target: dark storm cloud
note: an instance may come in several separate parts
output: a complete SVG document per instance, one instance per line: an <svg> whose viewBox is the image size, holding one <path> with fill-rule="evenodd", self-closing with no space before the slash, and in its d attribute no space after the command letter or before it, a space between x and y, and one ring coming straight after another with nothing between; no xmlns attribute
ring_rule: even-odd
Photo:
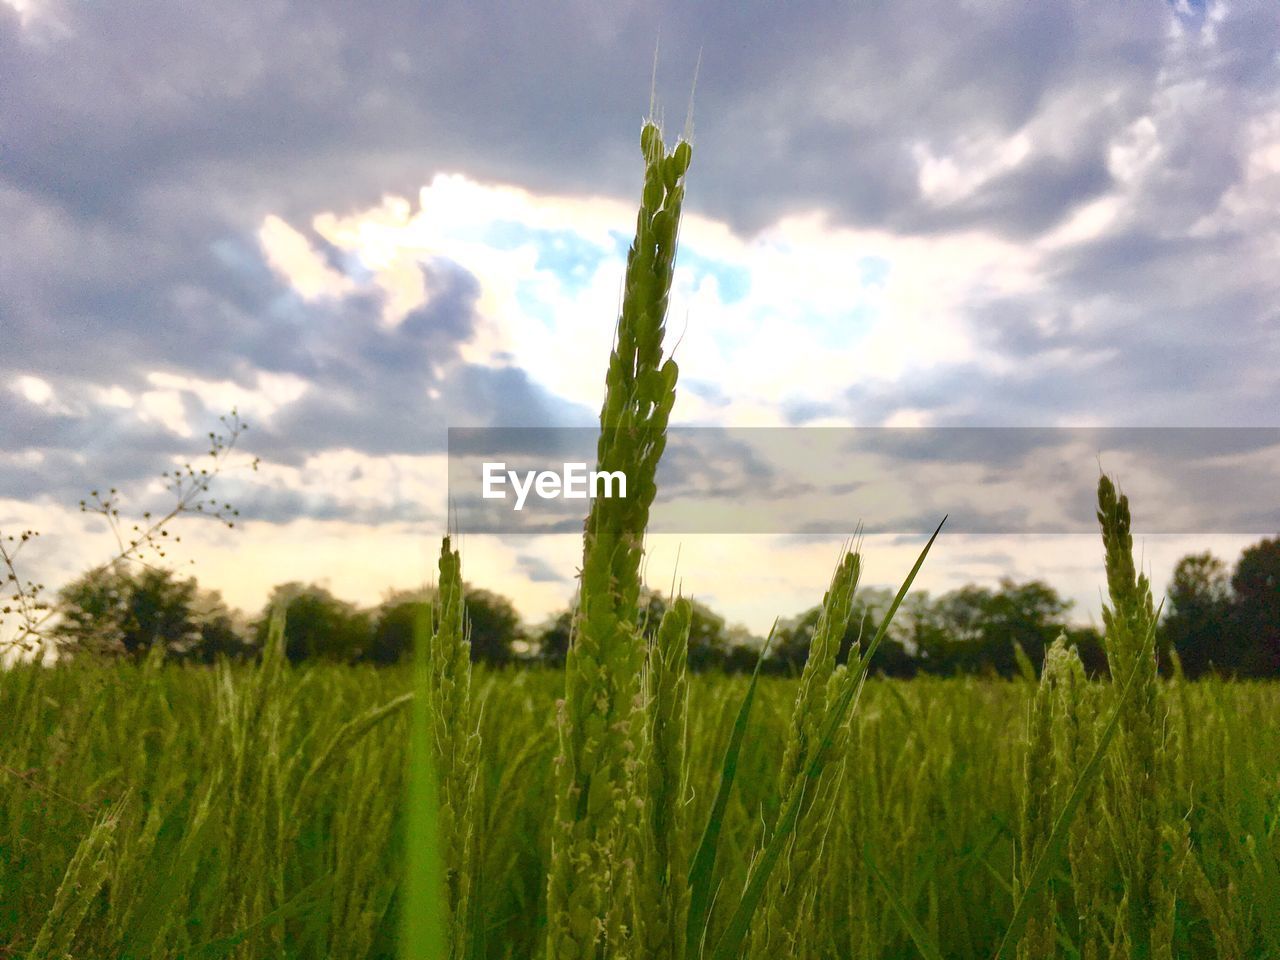
<svg viewBox="0 0 1280 960"><path fill-rule="evenodd" d="M551 190L631 192L638 163L635 126L646 104L652 44L661 34L661 78L672 132L678 129L697 51L704 53L696 98L698 206L748 231L811 203L856 222L911 223L929 211L917 193L911 147L922 141L942 155L973 134L1012 135L1053 97L1078 89L1083 107L1072 116L1071 157L1034 152L1023 170L995 180L968 208L1018 231L1070 209L1101 182L1098 160L1108 137L1148 109L1172 12L1153 5L1089 11L1070 6L1008 4L986 11L920 2L819 9L800 17L786 7L637 8L621 13L573 4L550 10L487 4L380 4L376 13L339 4L242 4L212 8L161 3L52 5L67 34L20 27L12 10L0 11L0 49L13 80L4 119L21 149L4 160L6 181L84 219L126 220L159 191L197 182L207 204L253 225L269 210L300 221L318 209L352 210L390 191L411 192L434 170L455 168ZM1203 69L1235 87L1234 97L1265 88L1267 8L1260 2L1237 8L1220 28L1232 48ZM1225 139L1203 125L1185 138L1220 152Z"/></svg>
<svg viewBox="0 0 1280 960"><path fill-rule="evenodd" d="M1159 68L1164 18L1159 11L1111 7L1100 17L1066 5L1007 4L983 13L960 5L899 3L863 6L818 24L775 9L775 20L733 49L736 55L728 64L707 55L698 95L699 131L706 134L705 156L696 155L693 179L701 196L742 230L759 229L782 213L815 206L831 212L834 221L928 231L983 217L981 227L1021 236L1031 225L1050 223L1081 202L1080 187L1095 192L1102 184L1097 161L1105 136L1137 111ZM994 181L956 210L937 210L919 194L913 148L922 145L946 157L974 136L1009 137L1033 119L1051 97L1076 89L1086 97L1100 75L1129 92L1107 117L1091 118L1086 111L1075 112L1071 157L1060 161L1035 144L1025 172ZM729 79L750 73L756 78L737 95L717 84L717 65ZM771 190L748 190L730 157ZM733 197L752 197L745 206ZM759 59L761 47L773 52Z"/></svg>
<svg viewBox="0 0 1280 960"><path fill-rule="evenodd" d="M268 212L298 224L330 266L345 269L344 257L305 226L321 210L349 211L376 202L386 192L411 193L442 168L522 179L519 167L477 169L476 158L539 157L539 149L498 150L495 140L535 140L549 119L561 125L556 151L582 137L565 136L575 119L555 106L521 118L511 94L549 84L528 84L529 54L506 71L474 70L504 43L467 10L434 12L430 23L416 3L385 6L369 17L341 5L244 4L219 11L161 3L116 6L50 3L25 28L11 7L0 4L0 58L7 94L0 101L0 216L7 225L0 243L0 321L5 345L0 375L34 374L50 381L59 397L95 386L144 390L153 370L255 386L257 371L295 374L307 380L308 392L252 438L256 453L295 464L311 451L342 445L373 454L442 450L445 424L543 424L591 422L579 411L534 384L521 369L457 363L457 347L474 332L475 279L443 262L430 264L432 299L392 331L380 326L378 299L359 295L324 303L305 303L266 266L255 233ZM6 418L3 447L86 451L91 460L71 475L134 481L187 448L158 427L130 425L131 413L97 408L59 419L26 408ZM81 489L30 464L7 469L6 493L60 496ZM573 42L587 43L603 25L564 14L563 26L585 27ZM103 444L139 452L127 470L98 450ZM563 105L570 89L589 90L570 72L552 103ZM193 421L214 417L187 394L181 401ZM529 21L548 28L559 18L540 13ZM543 169L558 169L558 160L543 155ZM6 391L0 404L21 403Z"/></svg>

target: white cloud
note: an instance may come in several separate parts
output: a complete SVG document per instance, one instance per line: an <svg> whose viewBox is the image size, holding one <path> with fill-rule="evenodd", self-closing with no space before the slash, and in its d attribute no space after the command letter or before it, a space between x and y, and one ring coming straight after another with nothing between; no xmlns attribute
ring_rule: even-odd
<svg viewBox="0 0 1280 960"><path fill-rule="evenodd" d="M1080 207L1060 225L1037 239L1034 246L1049 253L1060 248L1097 239L1114 228L1124 206L1120 196L1106 195Z"/></svg>
<svg viewBox="0 0 1280 960"><path fill-rule="evenodd" d="M169 398L176 394L187 393L195 395L208 410L226 414L234 407L242 420L254 419L268 421L280 410L304 396L310 387L307 381L295 375L259 371L255 373L255 387L248 388L229 380L217 381L191 376L154 371L147 375L148 382L155 386L160 395Z"/></svg>
<svg viewBox="0 0 1280 960"><path fill-rule="evenodd" d="M43 407L49 407L54 401L54 393L50 384L44 379L29 375L19 375L10 386L11 391L32 404Z"/></svg>
<svg viewBox="0 0 1280 960"><path fill-rule="evenodd" d="M249 487L269 496L281 493L298 495L313 507L359 515L392 515L407 508L420 507L443 520L447 506L445 496L448 484L447 455L441 454L416 456L402 455L374 456L349 449L332 449L309 455L299 466L262 461Z"/></svg>
<svg viewBox="0 0 1280 960"><path fill-rule="evenodd" d="M983 185L995 177L1015 169L1031 152L1032 139L1023 131L1009 137L971 134L950 145L950 153L935 155L928 143L918 142L912 146L912 154L918 166L918 183L921 193L930 201L940 206L956 202L972 195Z"/></svg>
<svg viewBox="0 0 1280 960"><path fill-rule="evenodd" d="M158 424L179 437L186 438L193 436L193 431L187 419L181 392L177 390L168 389L143 391L136 399L134 408L141 422Z"/></svg>
<svg viewBox="0 0 1280 960"><path fill-rule="evenodd" d="M287 280L302 298L309 301L342 296L354 288L353 282L327 264L303 235L278 217L269 214L264 220L258 232L258 238L269 265L282 277Z"/></svg>
<svg viewBox="0 0 1280 960"><path fill-rule="evenodd" d="M109 388L91 387L88 395L99 405L124 409L131 408L135 402L133 397L129 392L119 385L114 385Z"/></svg>
<svg viewBox="0 0 1280 960"><path fill-rule="evenodd" d="M977 232L927 239L898 236L889 232L831 227L821 213L789 217L751 238L738 237L726 225L686 211L668 321L671 343L681 338L677 356L687 377L715 380L729 405L708 405L683 392L680 419L710 419L742 425L783 423L778 400L825 401L840 395L851 383L898 378L908 371L979 357L963 317L965 303L974 295L1028 290L1035 281L1036 253ZM603 365L610 348L625 264L612 233L630 237L635 212L632 203L591 197L542 196L510 186L478 183L463 176L440 174L420 193L417 212L403 199L387 198L377 207L352 215L320 214L314 228L331 243L356 255L386 290L430 257L446 256L474 275L480 284L478 330L463 350L464 360L490 364L511 361L561 397L593 407L600 401ZM538 262L551 249L533 236L534 231L568 232L599 260L575 275ZM486 242L486 232L512 224L529 237L516 245ZM744 276L751 287L745 298L731 298L716 273ZM857 266L864 261L883 265L883 275L868 281ZM1000 150L1003 164L1015 163L1023 149L1015 143ZM398 313L416 304L417 294L405 287Z"/></svg>

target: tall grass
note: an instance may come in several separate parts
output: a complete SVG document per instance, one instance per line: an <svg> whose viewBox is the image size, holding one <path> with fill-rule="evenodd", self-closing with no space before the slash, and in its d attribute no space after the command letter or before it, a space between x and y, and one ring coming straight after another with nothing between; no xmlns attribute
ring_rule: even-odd
<svg viewBox="0 0 1280 960"><path fill-rule="evenodd" d="M551 870L548 880L548 956L558 960L593 959L599 949L620 957L632 950L649 905L637 901L637 862L647 855L643 817L644 800L636 778L645 734L641 682L646 649L637 626L643 540L679 373L675 360L663 355L663 338L690 147L685 141L668 154L656 125L646 122L641 135L646 174L635 239L628 253L623 304L608 365L596 469L623 472L629 484L627 498L595 498L585 524L581 584L565 668L565 694L557 715L561 743L555 763L556 791Z"/></svg>
<svg viewBox="0 0 1280 960"><path fill-rule="evenodd" d="M148 679L145 666L66 664L43 670L20 668L0 674L0 955L27 958L45 928L73 958L260 957L278 934L287 958L393 958L399 941L405 877L410 709L395 708L316 771L306 795L279 815L294 822L278 868L257 844L236 839L257 820L276 821L264 799L228 791L226 764L238 746L219 701L243 703L257 682L257 668L202 669L163 665ZM1028 744L1019 735L1035 691L1024 684L969 679L900 681L868 679L847 747L814 921L804 935L804 949L828 957L915 959L921 955L890 899L898 899L944 957L991 960L1013 916ZM1280 687L1206 680L1169 699L1168 725L1190 724L1197 733L1184 770L1161 790L1189 798L1192 870L1204 876L1179 888L1174 936L1181 958L1276 956L1275 813L1280 797ZM553 672L479 673L472 674L482 741L479 776L485 795L476 821L485 838L485 881L475 896L488 933L471 955L496 960L544 956L556 731L549 722L564 679ZM707 943L720 942L767 826L781 806L777 784L797 681L762 678L720 820ZM288 704L275 736L296 772L275 802L279 806L343 728L413 692L413 669L287 668L277 695ZM747 679L692 674L688 679L688 800L680 839L694 851L709 819ZM1051 874L1058 901L1059 956L1080 950L1074 867L1057 861ZM1101 853L1110 847L1104 822L1086 800L1070 824L1067 848L1079 838ZM1079 911L1108 931L1117 923L1116 877L1105 873L1098 908ZM261 749L267 732L259 729L239 749ZM863 852L870 853L884 884L868 868Z"/></svg>

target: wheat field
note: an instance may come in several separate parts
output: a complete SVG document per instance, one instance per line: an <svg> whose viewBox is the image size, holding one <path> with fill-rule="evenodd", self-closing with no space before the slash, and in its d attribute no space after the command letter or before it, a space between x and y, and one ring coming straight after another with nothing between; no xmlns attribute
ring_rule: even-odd
<svg viewBox="0 0 1280 960"><path fill-rule="evenodd" d="M0 675L5 735L0 741L0 945L12 957L394 957L403 853L403 792L410 671L317 666L270 675L262 668L183 668L156 664L15 669ZM815 921L806 933L815 956L869 958L920 956L891 901L898 898L946 958L992 957L1012 915L1021 810L1026 798L1027 720L1037 687L1031 683L924 679L868 682L833 809ZM1181 740L1166 798L1185 820L1193 851L1176 904L1176 956L1276 957L1280 917L1275 810L1280 797L1280 689L1267 684L1214 682L1179 685L1170 690L1168 724ZM476 674L475 691L481 714L483 809L477 811L483 936L472 957L538 956L545 933L554 706L563 678L552 672ZM723 825L720 886L740 889L751 852L778 806L777 776L795 681L763 679ZM697 676L690 683L690 824L702 822L745 679ZM1065 857L1056 884L1062 957L1081 939ZM1105 858L1109 839L1101 823L1085 824L1081 840ZM1094 921L1113 926L1119 906L1114 900ZM723 901L712 912L713 935L727 919Z"/></svg>

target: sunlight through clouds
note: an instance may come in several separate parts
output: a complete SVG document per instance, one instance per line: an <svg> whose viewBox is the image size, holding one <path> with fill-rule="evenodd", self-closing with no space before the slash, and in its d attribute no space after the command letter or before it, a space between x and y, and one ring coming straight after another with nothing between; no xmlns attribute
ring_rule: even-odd
<svg viewBox="0 0 1280 960"><path fill-rule="evenodd" d="M929 239L831 226L822 213L790 217L753 237L739 237L726 225L690 211L684 224L668 320L680 364L688 371L714 371L723 403L709 404L693 398L677 415L682 421L774 425L787 422L777 400L827 402L853 380L891 380L944 361L951 363L980 357L963 318L963 304L973 296L1017 293L1035 282L1035 254L976 232ZM443 256L472 274L480 284L479 325L461 354L467 363L513 363L563 398L590 406L598 403L601 387L598 370L609 350L625 264L619 226L632 218L628 205L619 200L549 196L442 173L420 192L417 211L404 199L386 197L379 206L352 215L318 214L312 224L318 234L370 270L372 284L388 295L386 321L393 323L430 298L417 267ZM294 253L292 270L307 291L351 289L349 277L340 285L314 256ZM568 236L594 253L589 261L557 261ZM743 276L746 293L722 289L720 276ZM281 224L271 233L302 242L302 236ZM849 270L849 264L874 263L872 272Z"/></svg>

